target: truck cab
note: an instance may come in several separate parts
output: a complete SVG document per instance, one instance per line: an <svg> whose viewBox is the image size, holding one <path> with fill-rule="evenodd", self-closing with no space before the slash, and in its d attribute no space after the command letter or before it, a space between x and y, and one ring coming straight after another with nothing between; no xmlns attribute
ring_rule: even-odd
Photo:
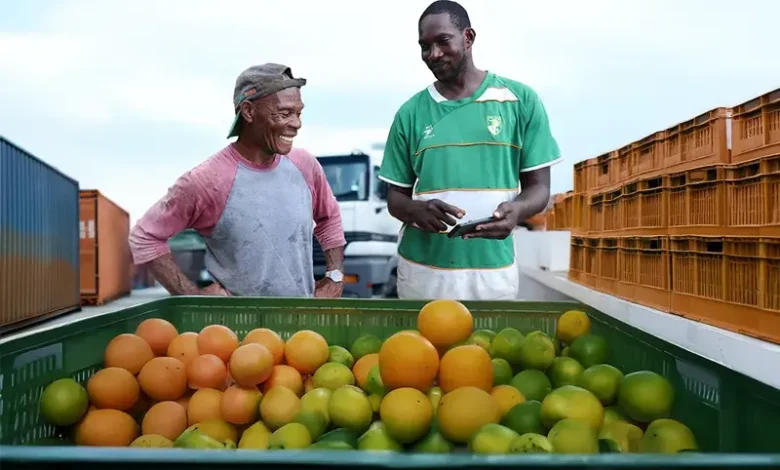
<svg viewBox="0 0 780 470"><path fill-rule="evenodd" d="M393 296L395 291L395 272L394 268L397 251L398 236L402 223L389 214L387 207L387 184L378 178L384 144L374 144L367 153L359 150L348 153L318 156L317 159L322 167L339 205L346 239L344 266L344 297L356 297ZM320 280L326 270L324 253L315 237L313 245L313 259L315 278Z"/></svg>

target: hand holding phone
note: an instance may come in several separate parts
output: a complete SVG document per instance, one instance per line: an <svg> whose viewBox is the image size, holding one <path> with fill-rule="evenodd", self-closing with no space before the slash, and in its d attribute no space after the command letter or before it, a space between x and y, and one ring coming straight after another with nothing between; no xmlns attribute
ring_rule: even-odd
<svg viewBox="0 0 780 470"><path fill-rule="evenodd" d="M448 232L448 237L451 238L457 237L461 237L467 234L475 232L477 226L495 221L496 219L493 217L486 218L480 219L470 221L456 225L453 229Z"/></svg>

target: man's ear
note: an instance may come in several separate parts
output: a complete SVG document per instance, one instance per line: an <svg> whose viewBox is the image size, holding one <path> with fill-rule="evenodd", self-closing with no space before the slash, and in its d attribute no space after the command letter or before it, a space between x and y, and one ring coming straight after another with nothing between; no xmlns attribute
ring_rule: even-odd
<svg viewBox="0 0 780 470"><path fill-rule="evenodd" d="M254 108L250 102L245 101L240 104L240 111L241 115L245 122L249 123L253 122L254 116Z"/></svg>
<svg viewBox="0 0 780 470"><path fill-rule="evenodd" d="M471 27L464 29L464 37L465 45L467 49L473 46L476 36L476 31Z"/></svg>

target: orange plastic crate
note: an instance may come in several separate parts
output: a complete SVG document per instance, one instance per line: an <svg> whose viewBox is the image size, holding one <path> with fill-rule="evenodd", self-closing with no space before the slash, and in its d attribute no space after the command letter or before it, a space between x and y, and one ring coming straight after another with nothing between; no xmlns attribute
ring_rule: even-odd
<svg viewBox="0 0 780 470"><path fill-rule="evenodd" d="M667 173L683 171L703 166L718 164L727 164L731 162L728 138L728 121L731 111L727 108L717 108L692 119L667 129L664 133L665 139L662 149L663 155L663 167Z"/></svg>
<svg viewBox="0 0 780 470"><path fill-rule="evenodd" d="M568 274L569 279L575 282L581 283L585 267L585 248L584 239L580 237L572 237L570 245L570 264Z"/></svg>
<svg viewBox="0 0 780 470"><path fill-rule="evenodd" d="M766 94L734 107L731 121L732 137L732 163L738 163L753 160L761 157L780 153L780 88Z"/></svg>
<svg viewBox="0 0 780 470"><path fill-rule="evenodd" d="M630 230L627 229L623 232L628 235L667 235L668 224L667 209L668 190L669 191L667 177L658 177L642 179L638 180L639 206L639 228Z"/></svg>
<svg viewBox="0 0 780 470"><path fill-rule="evenodd" d="M755 237L671 237L672 277L671 311L676 314L722 328L780 344L780 310L775 300L780 284L771 281L780 280L780 240Z"/></svg>
<svg viewBox="0 0 780 470"><path fill-rule="evenodd" d="M615 183L623 183L631 178L633 174L632 167L632 145L627 145L617 150L618 170L618 179Z"/></svg>
<svg viewBox="0 0 780 470"><path fill-rule="evenodd" d="M596 194L590 194L588 202L588 233L591 235L597 235L602 233L604 228L604 194L598 193Z"/></svg>
<svg viewBox="0 0 780 470"><path fill-rule="evenodd" d="M572 198L572 205L573 221L572 232L579 234L587 234L589 224L588 221L589 209L588 200L589 196L585 194L575 194Z"/></svg>
<svg viewBox="0 0 780 470"><path fill-rule="evenodd" d="M619 268L618 257L618 238L600 238L598 248L599 262L595 288L600 291L612 295L617 295L618 289Z"/></svg>
<svg viewBox="0 0 780 470"><path fill-rule="evenodd" d="M738 235L780 237L780 154L734 165L727 173L727 221L730 233Z"/></svg>
<svg viewBox="0 0 780 470"><path fill-rule="evenodd" d="M621 208L621 194L622 190L620 188L603 193L603 233L614 233L621 230L623 226L623 216Z"/></svg>
<svg viewBox="0 0 780 470"><path fill-rule="evenodd" d="M668 175L669 188L667 201L668 209L668 232L672 235L725 235L729 233L726 219L728 201L726 197L727 187L726 176L728 167L724 165L716 165Z"/></svg>
<svg viewBox="0 0 780 470"><path fill-rule="evenodd" d="M582 275L582 284L592 287L596 287L596 281L599 275L599 238L584 238L584 271Z"/></svg>
<svg viewBox="0 0 780 470"><path fill-rule="evenodd" d="M617 152L612 151L596 157L595 174L595 185L593 189L599 189L619 182L617 164Z"/></svg>
<svg viewBox="0 0 780 470"><path fill-rule="evenodd" d="M631 161L631 171L633 176L652 175L658 173L664 169L664 154L665 132L661 131L652 134L630 145Z"/></svg>
<svg viewBox="0 0 780 470"><path fill-rule="evenodd" d="M671 304L671 294L669 238L665 236L661 237L636 237L638 257L638 281L634 291L634 302L660 310L669 312Z"/></svg>
<svg viewBox="0 0 780 470"><path fill-rule="evenodd" d="M640 200L639 185L638 181L630 181L622 187L622 202L623 214L622 229L624 233L629 233L640 228Z"/></svg>
<svg viewBox="0 0 780 470"><path fill-rule="evenodd" d="M599 186L598 179L598 162L597 158L591 158L584 162L586 178L586 191L591 191L595 189Z"/></svg>
<svg viewBox="0 0 780 470"><path fill-rule="evenodd" d="M586 161L582 161L574 164L574 193L582 193L588 191L588 185L586 167Z"/></svg>
<svg viewBox="0 0 780 470"><path fill-rule="evenodd" d="M626 300L634 302L635 292L639 277L639 255L637 238L633 237L623 237L618 240L618 252L619 274L617 286L617 296Z"/></svg>

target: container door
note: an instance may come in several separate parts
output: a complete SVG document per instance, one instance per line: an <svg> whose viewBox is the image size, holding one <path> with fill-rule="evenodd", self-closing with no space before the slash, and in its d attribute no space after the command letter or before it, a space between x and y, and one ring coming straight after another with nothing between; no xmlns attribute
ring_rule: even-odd
<svg viewBox="0 0 780 470"><path fill-rule="evenodd" d="M81 197L79 215L80 219L79 223L80 239L80 289L81 295L96 295L98 290L97 281L97 225L96 221L97 213L97 199L94 197Z"/></svg>

